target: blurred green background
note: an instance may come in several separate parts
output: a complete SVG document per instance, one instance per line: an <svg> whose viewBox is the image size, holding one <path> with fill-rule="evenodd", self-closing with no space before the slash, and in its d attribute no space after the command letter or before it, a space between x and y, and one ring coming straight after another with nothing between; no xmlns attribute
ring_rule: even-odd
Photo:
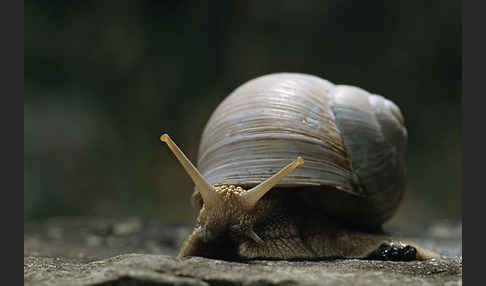
<svg viewBox="0 0 486 286"><path fill-rule="evenodd" d="M299 72L317 75L338 84L355 85L393 100L402 109L409 134L408 170L409 178L408 191L396 216L390 223L411 223L438 220L461 221L461 174L462 26L460 1L132 1L110 1L25 1L25 53L24 154L24 220L66 215L139 216L169 221L190 222L194 214L188 201L194 186L168 148L159 141L160 132L168 132L192 160L196 160L200 135L212 111L234 89L250 79L273 72Z"/></svg>

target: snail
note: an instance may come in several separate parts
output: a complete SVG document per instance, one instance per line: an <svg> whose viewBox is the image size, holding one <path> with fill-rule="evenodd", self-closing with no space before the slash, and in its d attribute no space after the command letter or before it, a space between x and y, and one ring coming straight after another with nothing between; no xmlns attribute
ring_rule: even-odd
<svg viewBox="0 0 486 286"><path fill-rule="evenodd" d="M194 232L187 238L177 257L196 256L225 259L304 259L353 258L391 260L422 260L438 257L437 253L423 248L413 242L386 234L381 227L396 211L403 197L406 181L405 161L407 140L407 132L401 111L392 101L354 86L338 85L316 76L297 73L276 73L262 76L244 83L223 100L210 117L202 134L196 168L166 133L159 138L167 144L196 185L191 202L199 211Z"/></svg>

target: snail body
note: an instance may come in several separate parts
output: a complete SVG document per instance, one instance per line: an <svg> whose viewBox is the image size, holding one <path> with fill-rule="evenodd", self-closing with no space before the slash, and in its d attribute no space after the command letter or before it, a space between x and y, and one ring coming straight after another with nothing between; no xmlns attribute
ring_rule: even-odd
<svg viewBox="0 0 486 286"><path fill-rule="evenodd" d="M316 76L292 73L279 73L264 76L251 80L236 89L216 108L206 126L201 139L197 170L166 133L160 138L169 146L193 180L196 186L192 199L192 204L200 210L195 229L179 253L179 257L190 256L236 259L271 258L276 259L310 259L334 257L402 260L425 259L438 256L410 242L388 236L381 231L381 225L394 214L404 194L406 179L405 164L407 133L400 109L391 101L357 87L333 84Z"/></svg>

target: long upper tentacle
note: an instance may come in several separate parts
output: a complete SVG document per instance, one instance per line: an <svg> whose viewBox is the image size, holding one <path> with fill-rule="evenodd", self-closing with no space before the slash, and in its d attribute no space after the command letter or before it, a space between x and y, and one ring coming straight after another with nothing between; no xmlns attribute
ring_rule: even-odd
<svg viewBox="0 0 486 286"><path fill-rule="evenodd" d="M241 196L241 201L243 206L247 209L252 209L265 194L267 192L286 176L291 172L298 166L304 163L304 159L299 156L296 160L286 166L276 174L266 180L255 187L245 192Z"/></svg>
<svg viewBox="0 0 486 286"><path fill-rule="evenodd" d="M168 134L163 134L160 138L161 141L166 143L170 149L177 158L186 171L188 175L189 175L199 191L206 207L210 207L220 203L220 199L217 195L215 189L201 174L180 149L171 139Z"/></svg>

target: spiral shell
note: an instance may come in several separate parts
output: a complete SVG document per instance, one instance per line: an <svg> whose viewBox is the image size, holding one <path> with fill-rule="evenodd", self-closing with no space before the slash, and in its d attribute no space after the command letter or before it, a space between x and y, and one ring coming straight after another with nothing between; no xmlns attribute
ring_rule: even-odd
<svg viewBox="0 0 486 286"><path fill-rule="evenodd" d="M405 188L405 164L407 133L400 109L392 102L379 95L375 95L357 87L334 84L316 76L292 73L276 73L250 80L233 91L214 111L203 132L198 155L198 168L209 183L235 185L247 187L256 185L272 175L297 156L302 156L306 163L282 180L276 187L283 188L293 188L320 196L307 199L315 204L323 204L340 216L346 211L352 219L359 215L373 216L372 224L380 224L392 215L401 199ZM329 201L338 199L343 202Z"/></svg>

